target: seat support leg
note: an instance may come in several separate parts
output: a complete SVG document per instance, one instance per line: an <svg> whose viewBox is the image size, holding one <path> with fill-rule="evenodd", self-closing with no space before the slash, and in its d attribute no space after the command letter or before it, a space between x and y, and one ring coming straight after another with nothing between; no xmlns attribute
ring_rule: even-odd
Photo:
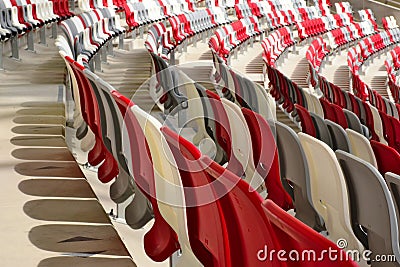
<svg viewBox="0 0 400 267"><path fill-rule="evenodd" d="M131 203L134 197L135 196L130 196L127 200L121 203L117 204L116 219L117 221L121 222L126 223L125 218L125 210L127 206Z"/></svg>
<svg viewBox="0 0 400 267"><path fill-rule="evenodd" d="M27 34L27 46L26 50L30 52L35 52L34 45L34 33L35 32L31 31Z"/></svg>
<svg viewBox="0 0 400 267"><path fill-rule="evenodd" d="M119 49L123 49L124 47L124 35L122 34L118 36L119 40Z"/></svg>
<svg viewBox="0 0 400 267"><path fill-rule="evenodd" d="M0 70L4 70L3 56L4 46L4 42L0 42Z"/></svg>
<svg viewBox="0 0 400 267"><path fill-rule="evenodd" d="M170 65L175 65L176 64L175 59L175 50L172 50L170 53Z"/></svg>
<svg viewBox="0 0 400 267"><path fill-rule="evenodd" d="M101 64L101 57L99 53L97 53L94 57L94 66L96 71L100 71L100 72L102 71Z"/></svg>
<svg viewBox="0 0 400 267"><path fill-rule="evenodd" d="M56 22L54 23L52 23L52 34L51 38L54 39L56 39L58 35L58 26Z"/></svg>
<svg viewBox="0 0 400 267"><path fill-rule="evenodd" d="M44 25L40 30L40 44L46 46L47 46L46 39L46 28Z"/></svg>
<svg viewBox="0 0 400 267"><path fill-rule="evenodd" d="M108 64L107 63L107 50L108 42L107 45L101 48L100 52L101 54L101 62Z"/></svg>
<svg viewBox="0 0 400 267"><path fill-rule="evenodd" d="M108 55L113 57L114 55L114 49L112 41L110 41L109 43L108 41L107 47L107 51Z"/></svg>
<svg viewBox="0 0 400 267"><path fill-rule="evenodd" d="M11 51L12 53L11 58L15 60L20 60L19 53L19 40L18 36L16 36L12 38L10 44L11 42Z"/></svg>

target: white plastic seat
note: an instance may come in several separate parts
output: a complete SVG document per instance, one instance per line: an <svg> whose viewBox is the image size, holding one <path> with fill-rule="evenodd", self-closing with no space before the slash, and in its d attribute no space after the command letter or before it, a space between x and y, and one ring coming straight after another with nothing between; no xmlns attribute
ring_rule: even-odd
<svg viewBox="0 0 400 267"><path fill-rule="evenodd" d="M387 145L387 142L384 137L383 127L381 119L379 113L378 109L370 104L369 105L369 106L373 116L374 126L374 130L377 135L378 135L379 139L380 142L386 145Z"/></svg>
<svg viewBox="0 0 400 267"><path fill-rule="evenodd" d="M221 99L222 105L223 105L227 115L231 129L230 134L232 145L232 151L237 160L241 163L245 175L244 180L249 183L252 187L260 193L264 192L266 187L265 188L264 180L256 170L253 158L253 150L252 148L250 131L247 125L247 123L239 106L232 102L226 99Z"/></svg>
<svg viewBox="0 0 400 267"><path fill-rule="evenodd" d="M318 115L322 118L324 118L324 112L321 104L317 96L316 96L312 94L310 94L310 96L312 100L312 102L314 109L313 113L317 114Z"/></svg>
<svg viewBox="0 0 400 267"><path fill-rule="evenodd" d="M178 259L176 266L181 267L185 267L189 266L193 267L202 266L198 259L194 255L190 245L188 234L186 213L185 210L185 198L179 172L172 153L164 137L160 130L162 126L160 122L150 115L135 105L131 108L134 114L142 128L146 137L154 168L154 173L157 201L161 215L177 234L181 249L182 254Z"/></svg>
<svg viewBox="0 0 400 267"><path fill-rule="evenodd" d="M348 244L345 250L353 250L364 251L364 248L353 233L352 227L350 221L350 211L348 191L345 179L340 166L336 158L335 154L329 146L313 137L303 133L299 133L298 135L306 156L310 175L311 196L314 207L324 220L326 228L329 234L328 238L336 243L339 239L345 239Z"/></svg>
<svg viewBox="0 0 400 267"><path fill-rule="evenodd" d="M369 163L376 168L377 168L377 163L374 152L373 151L369 141L365 136L351 129L346 129L346 134L347 134L352 153L354 155L364 160Z"/></svg>

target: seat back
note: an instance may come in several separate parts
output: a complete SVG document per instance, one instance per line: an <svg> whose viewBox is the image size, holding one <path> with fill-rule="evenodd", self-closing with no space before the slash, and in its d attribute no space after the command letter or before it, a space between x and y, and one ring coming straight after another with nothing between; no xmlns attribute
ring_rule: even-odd
<svg viewBox="0 0 400 267"><path fill-rule="evenodd" d="M347 186L342 171L334 153L325 143L303 133L299 133L299 139L305 153L310 173L310 183L312 200L314 207L324 220L326 228L329 234L329 239L335 242L343 238L347 240L348 244L347 249L357 249L361 252L363 247L354 234L350 222L350 214L348 192Z"/></svg>
<svg viewBox="0 0 400 267"><path fill-rule="evenodd" d="M266 246L272 249L279 249L279 242L274 237L271 232L271 228L267 218L262 208L262 199L257 192L249 192L247 183L232 173L211 160L208 156L204 156L199 159L205 171L213 180L213 185L215 189L219 194L227 192L220 200L223 213L227 224L228 232L228 236L233 237L230 240L231 253L233 266L272 267L285 267L287 264L275 258L271 261L265 262L259 260L257 256L260 250Z"/></svg>
<svg viewBox="0 0 400 267"><path fill-rule="evenodd" d="M314 125L310 114L307 109L297 104L295 104L295 105L297 112L298 115L300 119L302 131L303 132L310 135L317 138L315 126Z"/></svg>
<svg viewBox="0 0 400 267"><path fill-rule="evenodd" d="M273 201L283 209L287 210L293 207L292 200L291 198L285 190L281 182L278 153L273 131L265 119L259 114L248 109L242 108L242 112L250 132L253 150L253 158L257 173L259 174L264 181L268 193L267 198Z"/></svg>
<svg viewBox="0 0 400 267"><path fill-rule="evenodd" d="M265 191L265 187L264 180L260 174L255 170L255 163L253 159L253 148L252 148L250 131L246 121L239 106L232 102L226 99L221 99L221 102L227 115L231 130L230 132L230 136L232 144L232 150L234 157L238 160L240 164L243 169L243 173L234 173L243 177L255 190L259 190L259 192ZM238 167L233 166L234 169L238 169Z"/></svg>
<svg viewBox="0 0 400 267"><path fill-rule="evenodd" d="M178 168L173 155L161 133L160 128L162 127L161 123L135 105L131 109L134 115L138 121L146 138L153 164L155 188L157 199L157 203L160 213L165 220L177 234L182 254L179 260L178 266L200 266L200 262L193 253L189 240L187 225L187 221L185 209L186 205L182 184Z"/></svg>
<svg viewBox="0 0 400 267"><path fill-rule="evenodd" d="M397 218L399 218L400 216L400 175L395 174L390 172L389 172L385 174L384 179L390 191L395 207ZM398 225L399 229L399 233L400 231L400 224Z"/></svg>
<svg viewBox="0 0 400 267"><path fill-rule="evenodd" d="M327 126L333 141L333 146L332 146L334 151L338 149L348 152L352 151L351 150L349 145L349 141L345 131L341 126L329 120L325 120L325 122Z"/></svg>
<svg viewBox="0 0 400 267"><path fill-rule="evenodd" d="M208 255L209 261L201 261L206 266L261 266L265 263L257 262L257 258L251 257L252 253L257 253L256 249L263 242L274 248L276 241L272 240L268 225L264 215L260 213L262 198L255 192L249 192L247 183L232 173L228 171L213 161L207 156L202 156L200 151L190 143L166 127L161 128L181 170L183 182L186 186L185 191L186 200L191 199L185 203L191 206L186 210L192 209L193 215L198 215L198 223L193 225L198 227L197 232L198 241L202 242L203 250L208 248L208 253L213 255L214 259ZM190 223L190 216L188 211L188 223ZM273 266L282 266L276 262ZM206 252L203 256L207 256Z"/></svg>
<svg viewBox="0 0 400 267"><path fill-rule="evenodd" d="M170 148L178 166L185 195L189 240L194 253L204 266L231 266L231 262L228 239L225 222L219 201L219 197L210 185L212 181L206 173L198 160L201 156L201 152L191 143L166 127L162 127L161 130Z"/></svg>
<svg viewBox="0 0 400 267"><path fill-rule="evenodd" d="M331 135L327 126L324 121L323 117L320 116L314 113L310 112L310 114L314 124L316 130L317 138L325 143L329 146L332 147L333 145L333 143Z"/></svg>
<svg viewBox="0 0 400 267"><path fill-rule="evenodd" d="M351 129L346 129L346 133L348 137L350 146L352 152L351 153L361 159L366 161L376 168L377 168L377 162L369 140L363 135Z"/></svg>
<svg viewBox="0 0 400 267"><path fill-rule="evenodd" d="M311 97L314 109L314 111L313 112L323 118L324 117L324 113L323 108L319 100L316 95L310 94L310 98Z"/></svg>
<svg viewBox="0 0 400 267"><path fill-rule="evenodd" d="M347 184L351 206L351 212L353 227L363 226L364 231L355 231L365 235L368 239L368 247L372 252L371 258L373 259L377 255L396 255L396 264L390 264L390 266L398 266L400 259L399 238L397 217L394 204L388 188L383 178L373 166L351 154L341 151L336 151L336 155L344 173ZM371 266L382 266L379 262L372 261Z"/></svg>
<svg viewBox="0 0 400 267"><path fill-rule="evenodd" d="M151 203L154 216L154 223L151 229L144 235L144 248L147 255L155 261L163 261L172 255L179 247L179 245L176 234L171 227L162 216L158 207L156 196L153 166L151 157L146 139L138 121L134 115L131 109L134 105L130 100L116 91L112 91L112 96L122 115L124 117L123 126L126 130L126 135L123 139L123 152L127 159L127 164L130 171L134 178L135 189L135 193L142 193L148 198ZM128 224L140 225L143 220L147 216L143 216L143 205L137 199L126 207L125 216ZM135 205L140 207L136 211L133 210ZM139 157L133 157L133 155L142 155ZM148 211L146 206L144 211Z"/></svg>
<svg viewBox="0 0 400 267"><path fill-rule="evenodd" d="M378 169L381 174L385 176L385 173L390 172L400 175L400 154L394 149L381 143L371 140L371 146L374 152L377 162Z"/></svg>
<svg viewBox="0 0 400 267"><path fill-rule="evenodd" d="M267 200L263 206L265 212L274 230L273 233L281 242L280 243L284 251L295 251L302 255L306 255L305 252L310 251L315 252L315 255L322 255L326 251L334 250L338 252L338 259L334 260L327 257L321 260L308 260L300 261L288 259L288 265L292 266L301 267L319 266L330 267L342 266L345 267L355 267L359 265L349 259L344 251L339 249L336 244L331 241L299 221L281 209L271 201Z"/></svg>
<svg viewBox="0 0 400 267"><path fill-rule="evenodd" d="M324 227L320 217L313 207L311 192L310 180L307 162L303 149L299 141L297 134L289 127L280 122L276 122L277 138L277 142L280 166L283 183L288 185L285 187L291 189L294 200L294 205L296 209L296 217L303 222L317 231L321 231ZM287 184L289 180L290 185Z"/></svg>
<svg viewBox="0 0 400 267"><path fill-rule="evenodd" d="M384 132L382 124L382 121L379 112L377 108L371 105L369 105L369 107L371 111L373 119L374 130L378 137L379 137L379 141L386 144L386 141L384 137Z"/></svg>
<svg viewBox="0 0 400 267"><path fill-rule="evenodd" d="M356 114L346 109L343 109L348 125L349 128L361 134L363 134L363 132L362 125L359 119L356 115Z"/></svg>

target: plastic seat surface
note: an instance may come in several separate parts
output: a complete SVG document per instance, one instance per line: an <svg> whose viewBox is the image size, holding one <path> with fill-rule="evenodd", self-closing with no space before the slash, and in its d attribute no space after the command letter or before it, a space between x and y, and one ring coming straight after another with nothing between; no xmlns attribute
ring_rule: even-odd
<svg viewBox="0 0 400 267"><path fill-rule="evenodd" d="M361 226L365 229L356 231L360 239L367 238L368 249L372 251L371 259L373 259L378 255L394 255L396 258L396 262L387 263L383 263L372 261L371 266L399 266L400 262L400 257L398 225L397 217L393 200L384 179L374 167L368 163L348 153L341 151L337 151L336 154L344 173L348 188L351 206L351 213L353 228Z"/></svg>
<svg viewBox="0 0 400 267"><path fill-rule="evenodd" d="M305 261L291 260L289 257L287 262L288 266L298 267L302 266L307 267L313 266L318 267L334 267L338 266L343 267L355 267L359 265L347 257L345 252L339 249L336 244L315 231L306 225L297 220L274 204L273 202L266 200L263 205L264 210L270 222L276 236L279 241L280 239L281 248L285 251L296 251L302 256L307 251L313 251L317 255L321 255L326 251L333 250L338 251L338 260L333 260L326 257L321 260L303 260Z"/></svg>
<svg viewBox="0 0 400 267"><path fill-rule="evenodd" d="M314 207L324 220L326 228L329 234L328 238L334 242L344 238L348 243L347 249L356 249L363 251L363 247L354 234L351 226L350 217L350 211L348 191L345 179L340 166L332 149L328 147L325 143L303 133L298 133L300 142L304 150L306 157L310 174L311 195Z"/></svg>

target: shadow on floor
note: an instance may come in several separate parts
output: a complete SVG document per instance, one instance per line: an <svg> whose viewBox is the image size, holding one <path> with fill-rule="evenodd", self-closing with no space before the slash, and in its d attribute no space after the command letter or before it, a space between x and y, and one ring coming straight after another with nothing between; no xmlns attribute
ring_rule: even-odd
<svg viewBox="0 0 400 267"><path fill-rule="evenodd" d="M28 176L47 177L54 177L81 178L85 177L81 170L76 162L64 162L50 161L42 162L30 161L26 162L20 163L15 166L15 171L22 175Z"/></svg>
<svg viewBox="0 0 400 267"><path fill-rule="evenodd" d="M114 228L110 225L83 225L61 224L47 224L33 227L29 233L29 239L35 246L43 250L64 253L80 253L92 255L107 255L130 256L120 239Z"/></svg>
<svg viewBox="0 0 400 267"><path fill-rule="evenodd" d="M25 194L33 196L48 197L80 198L94 198L96 197L92 190L92 189L85 179L34 179L24 180L20 182L18 186L19 190Z"/></svg>
<svg viewBox="0 0 400 267"><path fill-rule="evenodd" d="M34 219L46 221L74 222L81 223L99 223L101 224L110 223L110 220L97 199L78 200L66 199L40 199L26 202L23 208L25 214Z"/></svg>
<svg viewBox="0 0 400 267"><path fill-rule="evenodd" d="M18 159L25 160L38 160L59 161L66 161L75 162L75 160L71 152L66 148L19 148L21 149L16 149L12 151L12 156Z"/></svg>
<svg viewBox="0 0 400 267"><path fill-rule="evenodd" d="M20 125L22 126L17 126L13 127L11 131L14 133L19 134L27 134L34 135L32 134L43 135L56 135L65 136L65 127L61 125L49 125L51 126L45 125Z"/></svg>
<svg viewBox="0 0 400 267"><path fill-rule="evenodd" d="M122 258L117 259L113 258L109 258L89 257L85 258L71 257L66 256L64 257L58 257L48 258L43 260L39 263L38 267L55 267L53 266L62 267L72 267L70 266L79 267L83 266L86 267L108 267L112 266L125 267L136 267L132 260L127 258L126 259Z"/></svg>
<svg viewBox="0 0 400 267"><path fill-rule="evenodd" d="M29 135L24 135L22 136L18 136L14 137L9 141L13 144L17 146L32 146L51 147L67 147L65 140L63 136L51 136Z"/></svg>

